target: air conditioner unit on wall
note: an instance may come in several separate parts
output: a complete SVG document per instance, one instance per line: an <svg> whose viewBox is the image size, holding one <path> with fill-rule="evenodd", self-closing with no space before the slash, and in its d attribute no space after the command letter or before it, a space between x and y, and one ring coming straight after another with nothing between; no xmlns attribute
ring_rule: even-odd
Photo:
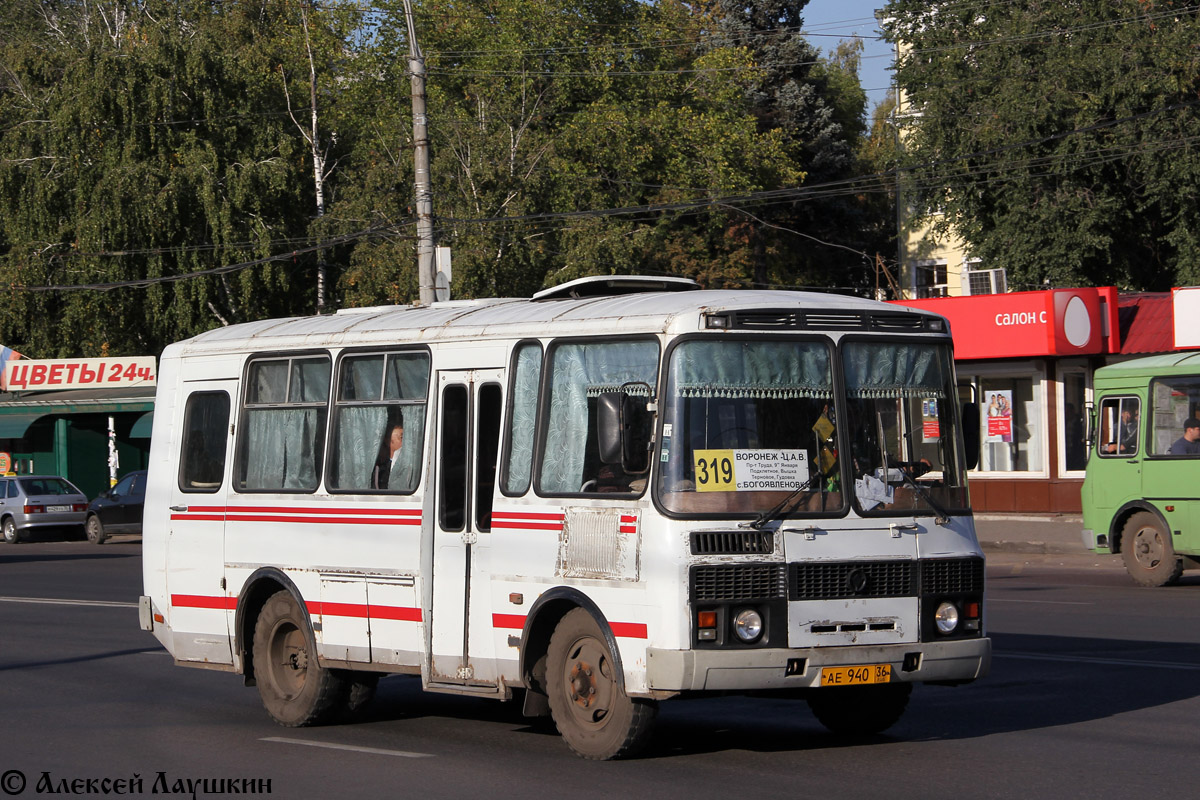
<svg viewBox="0 0 1200 800"><path fill-rule="evenodd" d="M1007 289L1005 269L1000 267L995 269L971 270L964 273L964 294L973 295L1006 293Z"/></svg>

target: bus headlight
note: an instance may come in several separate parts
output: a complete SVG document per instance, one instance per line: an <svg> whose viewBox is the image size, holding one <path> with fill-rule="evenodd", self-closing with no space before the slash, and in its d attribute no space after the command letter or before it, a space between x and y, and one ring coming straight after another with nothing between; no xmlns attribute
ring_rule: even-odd
<svg viewBox="0 0 1200 800"><path fill-rule="evenodd" d="M935 616L936 625L940 633L949 635L954 632L958 625L959 621L959 613L957 608L953 603L947 602L943 602L937 609Z"/></svg>
<svg viewBox="0 0 1200 800"><path fill-rule="evenodd" d="M751 643L759 639L763 630L763 621L761 615L755 609L744 609L736 614L733 621L733 629L738 639L746 643Z"/></svg>

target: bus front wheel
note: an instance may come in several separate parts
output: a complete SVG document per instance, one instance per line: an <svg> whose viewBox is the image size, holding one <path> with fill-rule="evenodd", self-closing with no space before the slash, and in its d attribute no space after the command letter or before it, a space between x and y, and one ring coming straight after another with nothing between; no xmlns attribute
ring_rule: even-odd
<svg viewBox="0 0 1200 800"><path fill-rule="evenodd" d="M253 638L253 660L256 683L266 711L280 724L287 727L301 727L326 722L347 702L348 684L339 674L318 665L315 647L303 614L292 595L286 591L279 591L268 599L258 617Z"/></svg>
<svg viewBox="0 0 1200 800"><path fill-rule="evenodd" d="M1149 512L1142 511L1133 515L1126 523L1122 531L1121 548L1124 562L1128 572L1135 582L1143 586L1154 587L1172 584L1178 581L1183 571L1182 561L1175 553L1169 532L1158 518Z"/></svg>
<svg viewBox="0 0 1200 800"><path fill-rule="evenodd" d="M566 614L556 627L550 640L547 663L547 692L552 716L563 739L576 754L588 759L603 760L631 756L643 749L649 738L658 710L654 701L628 697L622 689L615 662L596 621L585 609L577 608Z"/></svg>

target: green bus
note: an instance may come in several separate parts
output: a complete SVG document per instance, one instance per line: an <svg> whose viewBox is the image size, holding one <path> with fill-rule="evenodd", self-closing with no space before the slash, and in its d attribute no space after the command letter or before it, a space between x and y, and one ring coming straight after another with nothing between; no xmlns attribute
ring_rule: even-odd
<svg viewBox="0 0 1200 800"><path fill-rule="evenodd" d="M1089 454L1082 494L1084 544L1098 553L1120 553L1131 577L1142 586L1161 586L1177 582L1184 569L1200 566L1200 353L1177 353L1136 359L1098 369L1094 378L1094 403L1089 416L1088 444Z"/></svg>

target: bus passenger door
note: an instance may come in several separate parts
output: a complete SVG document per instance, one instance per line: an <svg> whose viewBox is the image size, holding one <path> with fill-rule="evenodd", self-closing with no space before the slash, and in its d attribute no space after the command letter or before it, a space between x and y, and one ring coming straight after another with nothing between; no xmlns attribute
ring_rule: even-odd
<svg viewBox="0 0 1200 800"><path fill-rule="evenodd" d="M183 382L178 400L184 409L181 425L177 426L178 473L169 477L169 497L166 582L169 598L168 618L174 643L173 654L178 660L228 664L232 662L229 632L237 598L226 590L224 576L224 525L228 480L226 466L228 461L231 403L236 391L236 380Z"/></svg>
<svg viewBox="0 0 1200 800"><path fill-rule="evenodd" d="M494 492L502 401L501 370L439 371L432 587L431 638L431 683L465 686L496 686L485 559L490 549L491 509Z"/></svg>

